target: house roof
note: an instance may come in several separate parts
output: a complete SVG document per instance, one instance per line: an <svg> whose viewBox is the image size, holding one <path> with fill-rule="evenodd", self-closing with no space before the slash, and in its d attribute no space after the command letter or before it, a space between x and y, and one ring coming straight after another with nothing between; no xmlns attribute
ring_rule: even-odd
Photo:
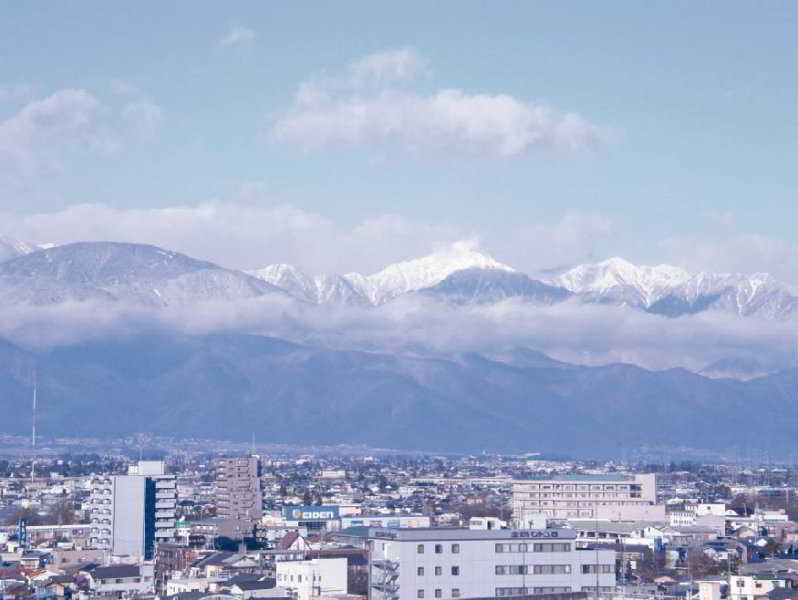
<svg viewBox="0 0 798 600"><path fill-rule="evenodd" d="M299 537L299 532L293 531L285 534L278 542L275 549L282 550L286 550L290 548Z"/></svg>
<svg viewBox="0 0 798 600"><path fill-rule="evenodd" d="M140 570L138 566L134 565L111 565L113 566L102 567L98 567L91 571L91 574L94 579L106 579L123 578L140 577Z"/></svg>
<svg viewBox="0 0 798 600"><path fill-rule="evenodd" d="M275 587L276 583L274 579L268 579L263 581L254 581L238 582L233 586L245 591L249 591L266 589L270 589Z"/></svg>
<svg viewBox="0 0 798 600"><path fill-rule="evenodd" d="M218 551L198 561L193 565L197 567L214 566L224 566L241 558L241 555L227 551Z"/></svg>

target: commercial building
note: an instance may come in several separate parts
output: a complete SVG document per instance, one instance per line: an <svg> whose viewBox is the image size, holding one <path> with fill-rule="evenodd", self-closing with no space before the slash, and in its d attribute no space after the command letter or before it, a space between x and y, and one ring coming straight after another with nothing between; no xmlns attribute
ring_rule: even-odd
<svg viewBox="0 0 798 600"><path fill-rule="evenodd" d="M345 529L349 527L361 526L387 528L428 528L432 525L430 516L415 514L405 514L383 515L364 515L340 516L340 528Z"/></svg>
<svg viewBox="0 0 798 600"><path fill-rule="evenodd" d="M216 487L215 491L217 511L217 516L232 519L259 521L263 513L262 505L263 499L260 477L260 462L257 456L217 459L215 464L216 470Z"/></svg>
<svg viewBox="0 0 798 600"><path fill-rule="evenodd" d="M656 504L656 474L637 474L633 475L607 474L603 475L561 475L545 479L515 480L512 484L512 498L513 518L518 526L523 527L531 515L541 514L550 519L578 519L649 520L665 520L664 506Z"/></svg>
<svg viewBox="0 0 798 600"><path fill-rule="evenodd" d="M365 534L370 557L369 570L370 598L379 600L482 598L507 597L537 594L569 594L587 592L609 594L615 590L615 551L606 549L576 549L576 533L568 529L517 530L503 529L395 529L369 528Z"/></svg>
<svg viewBox="0 0 798 600"><path fill-rule="evenodd" d="M92 479L90 502L90 545L95 548L108 551L114 555L120 555L149 560L154 557L156 543L173 541L175 537L176 486L174 477L166 474L164 463L160 461L143 461L130 467L127 476L102 476Z"/></svg>

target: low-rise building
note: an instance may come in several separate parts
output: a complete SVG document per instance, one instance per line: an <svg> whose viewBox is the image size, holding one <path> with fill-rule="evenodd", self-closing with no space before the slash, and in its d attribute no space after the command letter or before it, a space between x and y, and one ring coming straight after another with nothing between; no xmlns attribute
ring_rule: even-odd
<svg viewBox="0 0 798 600"><path fill-rule="evenodd" d="M576 547L576 533L569 529L522 530L496 529L489 530L455 529L369 529L366 533L370 555L370 572L371 598L383 600L449 598L486 598L540 594L568 594L586 592L608 594L615 589L615 550L600 548L580 549Z"/></svg>

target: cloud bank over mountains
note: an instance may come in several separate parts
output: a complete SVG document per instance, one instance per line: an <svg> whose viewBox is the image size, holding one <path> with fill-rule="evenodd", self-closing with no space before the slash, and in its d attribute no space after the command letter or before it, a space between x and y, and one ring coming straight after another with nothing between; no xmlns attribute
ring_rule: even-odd
<svg viewBox="0 0 798 600"><path fill-rule="evenodd" d="M690 304L677 294L689 293L696 279L709 280L708 274L693 274L639 268L619 259L575 268L544 283L487 256L472 244L460 243L416 260L391 265L372 275L328 275L321 280L326 287L345 286L349 294L330 294L318 303L277 277L270 281L155 247L128 244L82 243L37 251L0 263L0 297L5 308L0 318L0 336L34 348L70 344L84 340L169 331L188 334L255 333L319 347L394 353L400 355L450 356L462 353L503 354L518 348L534 349L566 362L591 365L624 362L655 369L680 367L699 372L714 363L736 361L738 376L774 371L798 364L794 343L798 333L797 300L775 282L764 287L758 278L728 280ZM736 308L728 303L748 294L746 304ZM306 273L298 282L317 281Z"/></svg>

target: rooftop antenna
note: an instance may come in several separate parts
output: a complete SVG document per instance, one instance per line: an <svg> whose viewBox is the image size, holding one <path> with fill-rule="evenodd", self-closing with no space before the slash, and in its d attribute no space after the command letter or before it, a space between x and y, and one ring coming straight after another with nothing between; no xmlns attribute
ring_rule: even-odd
<svg viewBox="0 0 798 600"><path fill-rule="evenodd" d="M33 374L32 407L32 439L31 437L32 445L31 480L33 480L35 476L35 462L36 440L36 419L37 397L37 371L34 367Z"/></svg>

